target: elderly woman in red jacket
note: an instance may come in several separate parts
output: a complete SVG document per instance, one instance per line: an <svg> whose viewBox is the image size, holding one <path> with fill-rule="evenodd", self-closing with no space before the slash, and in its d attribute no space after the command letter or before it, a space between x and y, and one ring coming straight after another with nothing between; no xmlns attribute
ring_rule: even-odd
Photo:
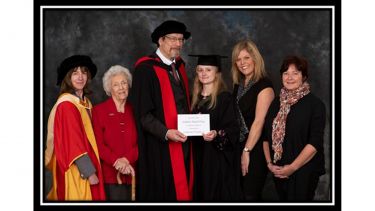
<svg viewBox="0 0 375 211"><path fill-rule="evenodd" d="M129 201L131 198L131 188L132 178L135 174L135 167L138 156L137 134L135 122L133 114L133 109L127 100L130 86L131 88L132 77L128 69L118 65L114 65L104 74L103 81L103 86L106 93L110 97L105 101L95 106L93 110L93 125L98 146L103 171L106 195L109 201Z"/></svg>

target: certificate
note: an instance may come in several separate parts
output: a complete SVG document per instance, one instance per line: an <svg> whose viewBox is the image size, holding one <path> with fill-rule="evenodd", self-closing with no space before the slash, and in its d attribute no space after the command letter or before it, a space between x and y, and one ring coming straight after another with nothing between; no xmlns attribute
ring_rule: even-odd
<svg viewBox="0 0 375 211"><path fill-rule="evenodd" d="M210 121L209 114L178 114L178 130L187 136L202 136L202 133L205 133L210 131Z"/></svg>

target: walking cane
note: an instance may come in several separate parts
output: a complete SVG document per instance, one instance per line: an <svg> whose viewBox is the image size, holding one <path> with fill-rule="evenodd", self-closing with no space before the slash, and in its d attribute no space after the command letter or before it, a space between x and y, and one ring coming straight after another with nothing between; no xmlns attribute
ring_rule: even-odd
<svg viewBox="0 0 375 211"><path fill-rule="evenodd" d="M135 201L136 191L136 179L135 175L133 176L132 177L131 193L131 200L134 201ZM122 184L121 175L121 174L118 170L117 174L116 179L117 177L117 183L121 185Z"/></svg>
<svg viewBox="0 0 375 211"><path fill-rule="evenodd" d="M121 185L121 183L122 185L121 174L118 170L117 174L116 179L117 177L117 183Z"/></svg>
<svg viewBox="0 0 375 211"><path fill-rule="evenodd" d="M131 192L132 196L131 194L132 199L130 200L135 201L136 197L136 179L135 175L133 176L132 177L132 183Z"/></svg>

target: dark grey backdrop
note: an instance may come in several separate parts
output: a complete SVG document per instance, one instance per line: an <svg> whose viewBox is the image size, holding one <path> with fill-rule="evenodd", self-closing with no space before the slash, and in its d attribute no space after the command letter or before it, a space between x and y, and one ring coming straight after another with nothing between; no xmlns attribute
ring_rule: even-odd
<svg viewBox="0 0 375 211"><path fill-rule="evenodd" d="M192 34L192 38L187 41L184 47L182 56L187 64L187 69L190 85L194 74L193 68L197 61L186 54L217 54L226 55L230 58L232 49L236 42L242 39L249 38L256 43L265 61L267 71L274 84L277 95L281 86L279 68L284 57L293 54L301 55L308 59L310 66L310 82L312 91L324 101L327 111L327 121L325 133L325 149L327 174L321 177L317 192L316 199L324 201L331 200L331 126L332 72L331 65L332 25L331 10L327 9L214 9L187 10L183 9L163 10L97 9L44 9L43 13L43 104L43 141L46 136L46 126L49 113L56 100L59 89L56 85L56 69L62 60L74 54L86 54L92 57L98 68L97 76L93 79L92 88L94 92L90 97L94 105L107 99L101 83L104 72L111 66L117 64L123 65L133 71L133 67L138 58L150 54L157 48L151 41L150 35L154 28L164 21L170 19L181 21L185 23ZM264 191L264 198L268 201L277 200L272 181L269 176ZM232 87L230 75L230 59L225 59L223 63L223 73L228 87ZM51 173L45 172L45 195L50 186Z"/></svg>

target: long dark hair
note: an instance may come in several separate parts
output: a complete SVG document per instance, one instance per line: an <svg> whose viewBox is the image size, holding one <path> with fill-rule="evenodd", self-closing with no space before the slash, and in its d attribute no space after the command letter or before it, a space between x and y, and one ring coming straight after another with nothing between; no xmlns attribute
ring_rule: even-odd
<svg viewBox="0 0 375 211"><path fill-rule="evenodd" d="M86 66L79 66L77 67L75 67L70 70L69 71L64 78L62 82L60 87L60 91L59 95L63 94L64 93L69 93L74 94L75 92L75 90L73 86L71 81L71 77L72 73L78 69L80 67L81 69L87 73L87 81L83 89L83 96L88 95L89 95L93 92L89 89L89 85L91 82L91 74L89 70Z"/></svg>

